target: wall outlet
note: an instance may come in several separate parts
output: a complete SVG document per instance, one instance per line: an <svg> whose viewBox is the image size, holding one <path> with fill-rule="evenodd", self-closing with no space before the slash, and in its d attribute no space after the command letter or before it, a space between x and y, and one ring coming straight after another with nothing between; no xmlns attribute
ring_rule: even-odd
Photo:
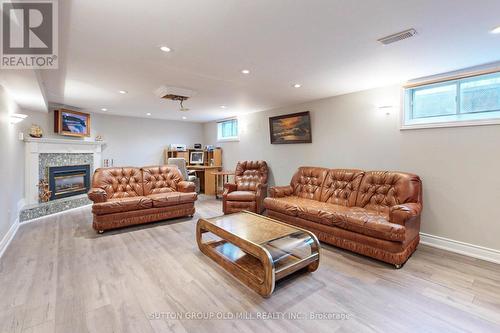
<svg viewBox="0 0 500 333"><path fill-rule="evenodd" d="M24 133L23 132L19 132L18 135L18 139L21 141L25 140L24 139Z"/></svg>

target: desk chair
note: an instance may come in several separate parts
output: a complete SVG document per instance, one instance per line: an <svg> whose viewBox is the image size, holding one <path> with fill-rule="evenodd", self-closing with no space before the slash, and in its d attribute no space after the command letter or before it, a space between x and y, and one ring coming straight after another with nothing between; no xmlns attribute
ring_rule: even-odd
<svg viewBox="0 0 500 333"><path fill-rule="evenodd" d="M175 165L180 171L183 177L186 181L194 182L196 186L196 192L199 193L200 191L200 182L199 178L196 177L196 175L195 171L188 171L186 165L186 160L183 158L168 158L167 163L169 165Z"/></svg>

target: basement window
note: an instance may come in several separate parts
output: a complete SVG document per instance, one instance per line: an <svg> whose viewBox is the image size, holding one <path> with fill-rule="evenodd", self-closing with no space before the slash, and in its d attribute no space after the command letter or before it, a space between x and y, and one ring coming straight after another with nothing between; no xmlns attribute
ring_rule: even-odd
<svg viewBox="0 0 500 333"><path fill-rule="evenodd" d="M408 87L404 91L404 111L402 129L437 127L470 126L475 125L500 124L500 72L479 75L469 75L465 77L443 80L439 82Z"/></svg>
<svg viewBox="0 0 500 333"><path fill-rule="evenodd" d="M230 119L221 121L217 123L217 133L218 133L217 137L218 141L238 141L239 139L238 125L238 121L235 117L234 119Z"/></svg>

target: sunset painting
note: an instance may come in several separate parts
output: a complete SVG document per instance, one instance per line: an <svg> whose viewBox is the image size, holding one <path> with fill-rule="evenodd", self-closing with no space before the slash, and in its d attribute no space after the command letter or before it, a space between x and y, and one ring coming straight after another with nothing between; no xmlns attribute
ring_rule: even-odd
<svg viewBox="0 0 500 333"><path fill-rule="evenodd" d="M271 142L273 144L304 143L312 143L310 116L309 111L305 112L274 117L269 118Z"/></svg>

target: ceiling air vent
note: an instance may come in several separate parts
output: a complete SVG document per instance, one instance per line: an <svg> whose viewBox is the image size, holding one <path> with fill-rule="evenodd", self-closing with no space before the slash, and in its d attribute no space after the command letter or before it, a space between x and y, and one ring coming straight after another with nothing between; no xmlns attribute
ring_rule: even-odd
<svg viewBox="0 0 500 333"><path fill-rule="evenodd" d="M377 40L378 41L383 44L386 45L403 40L404 39L410 38L416 35L417 31L416 30L412 28L401 32L384 37Z"/></svg>
<svg viewBox="0 0 500 333"><path fill-rule="evenodd" d="M159 97L163 99L169 99L175 101L180 101L180 111L189 111L189 108L183 106L183 102L196 94L194 91L186 89L174 87L162 86L155 90L155 94Z"/></svg>
<svg viewBox="0 0 500 333"><path fill-rule="evenodd" d="M157 89L154 92L158 97L166 99L177 100L183 99L185 100L195 95L195 92L191 90L182 88L165 86L162 86Z"/></svg>

